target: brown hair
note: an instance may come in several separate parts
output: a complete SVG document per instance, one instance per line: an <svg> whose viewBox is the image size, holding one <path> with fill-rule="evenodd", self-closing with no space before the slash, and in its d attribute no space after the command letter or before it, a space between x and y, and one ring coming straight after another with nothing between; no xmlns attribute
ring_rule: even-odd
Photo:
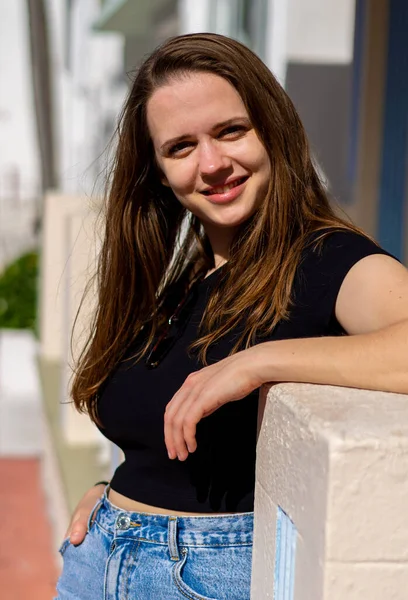
<svg viewBox="0 0 408 600"><path fill-rule="evenodd" d="M195 271L206 271L214 265L209 243L197 218L187 212L170 189L160 182L146 117L147 102L154 91L175 76L196 72L208 72L224 78L238 91L256 131L270 158L271 176L267 197L254 216L241 226L231 246L229 260L223 271L224 275L211 294L202 322L200 337L194 345L204 363L209 346L234 328L245 314L244 333L232 351L250 346L257 335L269 334L279 321L289 316L294 276L311 233L322 230L322 238L333 228L357 229L335 214L313 164L304 129L292 102L264 63L248 48L236 41L217 34L191 34L170 39L152 53L139 69L121 115L117 131L118 143L107 198L105 233L98 268L98 302L88 341L78 361L72 389L75 405L81 411L88 411L92 419L97 420L96 401L98 390L142 329L145 342L137 358L144 356L163 323L165 313L163 301L170 288L193 263ZM181 235L181 226L187 220L186 235Z"/></svg>

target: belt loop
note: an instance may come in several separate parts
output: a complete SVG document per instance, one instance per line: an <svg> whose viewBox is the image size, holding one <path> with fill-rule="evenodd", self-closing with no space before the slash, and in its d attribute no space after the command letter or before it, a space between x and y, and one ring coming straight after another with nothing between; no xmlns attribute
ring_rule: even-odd
<svg viewBox="0 0 408 600"><path fill-rule="evenodd" d="M103 497L102 497L98 499L89 516L87 524L87 532L89 533L90 530L92 526L94 519L95 518L98 511L101 506L103 501Z"/></svg>
<svg viewBox="0 0 408 600"><path fill-rule="evenodd" d="M108 500L108 494L110 490L110 483L108 483L105 488L103 493L102 500Z"/></svg>
<svg viewBox="0 0 408 600"><path fill-rule="evenodd" d="M171 560L176 561L180 560L178 551L177 536L177 517L170 515L168 525L168 544L170 555Z"/></svg>

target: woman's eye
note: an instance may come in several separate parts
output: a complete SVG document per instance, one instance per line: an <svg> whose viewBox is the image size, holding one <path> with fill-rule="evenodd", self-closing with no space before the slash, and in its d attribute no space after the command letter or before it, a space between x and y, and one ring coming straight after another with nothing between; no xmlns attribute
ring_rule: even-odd
<svg viewBox="0 0 408 600"><path fill-rule="evenodd" d="M183 153L183 151L184 151L191 148L193 144L191 143L193 142L180 142L170 147L169 151L169 155L171 156Z"/></svg>
<svg viewBox="0 0 408 600"><path fill-rule="evenodd" d="M233 125L221 131L220 137L228 137L237 138L243 135L247 132L247 128L241 125Z"/></svg>

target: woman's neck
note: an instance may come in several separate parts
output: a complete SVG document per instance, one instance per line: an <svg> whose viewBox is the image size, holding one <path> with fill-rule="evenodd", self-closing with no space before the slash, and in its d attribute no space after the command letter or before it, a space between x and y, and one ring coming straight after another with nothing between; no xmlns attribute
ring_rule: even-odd
<svg viewBox="0 0 408 600"><path fill-rule="evenodd" d="M214 258L214 263L215 265L214 270L218 268L228 261L230 248L236 229L234 228L221 228L217 227L207 223L203 226L211 246Z"/></svg>
<svg viewBox="0 0 408 600"><path fill-rule="evenodd" d="M207 277L222 266L227 262L227 259L222 259L219 257L218 259L214 258L215 265L212 269L208 270L205 276L206 277Z"/></svg>

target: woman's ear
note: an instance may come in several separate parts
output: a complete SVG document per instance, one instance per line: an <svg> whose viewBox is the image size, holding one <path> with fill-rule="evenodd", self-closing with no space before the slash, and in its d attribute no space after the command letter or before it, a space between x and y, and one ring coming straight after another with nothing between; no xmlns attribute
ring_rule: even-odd
<svg viewBox="0 0 408 600"><path fill-rule="evenodd" d="M160 180L162 184L163 185L167 187L171 187L168 181L168 180L165 175L161 172L160 173Z"/></svg>
<svg viewBox="0 0 408 600"><path fill-rule="evenodd" d="M161 184L167 187L170 187L170 185L167 178L163 172L163 171L157 161L156 159L155 162L155 166L157 170L160 180Z"/></svg>

